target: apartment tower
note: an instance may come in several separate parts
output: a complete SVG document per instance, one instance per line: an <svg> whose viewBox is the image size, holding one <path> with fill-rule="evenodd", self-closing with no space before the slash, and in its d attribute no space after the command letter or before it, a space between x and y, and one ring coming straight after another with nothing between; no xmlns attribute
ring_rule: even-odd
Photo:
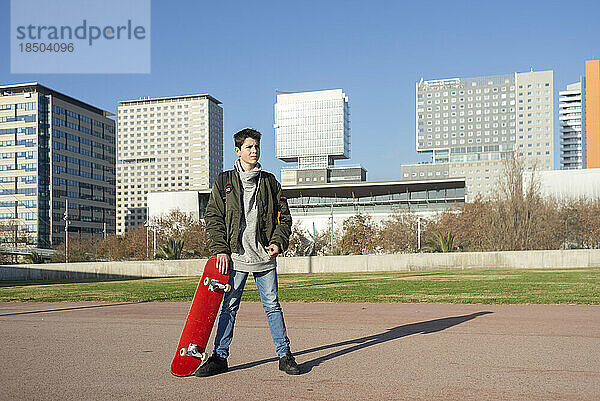
<svg viewBox="0 0 600 401"><path fill-rule="evenodd" d="M559 119L561 135L561 169L581 169L585 167L584 144L585 134L583 130L584 113L583 115L584 96L582 96L582 81L567 85L566 90L559 92Z"/></svg>
<svg viewBox="0 0 600 401"><path fill-rule="evenodd" d="M498 179L503 173L504 159L519 156L526 164L528 169L553 170L553 71L529 72L471 78L458 78L422 81L416 83L416 151L431 155L431 162L422 164L402 165L401 172L403 180L416 180L464 177L466 184L466 200L471 201L477 196L491 196Z"/></svg>
<svg viewBox="0 0 600 401"><path fill-rule="evenodd" d="M223 168L223 111L218 100L206 94L158 98L145 98L120 102L118 109L118 154L119 162L117 166L117 234L123 234L130 227L134 227L145 223L147 219L147 192L204 190L209 188Z"/></svg>

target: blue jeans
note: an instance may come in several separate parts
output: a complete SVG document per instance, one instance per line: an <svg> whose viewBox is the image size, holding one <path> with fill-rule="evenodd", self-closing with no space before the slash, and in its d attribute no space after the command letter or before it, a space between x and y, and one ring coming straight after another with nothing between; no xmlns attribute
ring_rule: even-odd
<svg viewBox="0 0 600 401"><path fill-rule="evenodd" d="M281 358L289 351L289 340L287 336L282 310L278 298L278 286L276 268L265 272L253 273L263 307L266 313L268 323L272 338L275 344L277 356ZM240 303L247 278L249 273L232 270L230 274L229 283L232 288L224 297L220 312L215 340L215 347L214 351L220 358L227 358L229 355L229 347L233 338L233 332L236 316Z"/></svg>

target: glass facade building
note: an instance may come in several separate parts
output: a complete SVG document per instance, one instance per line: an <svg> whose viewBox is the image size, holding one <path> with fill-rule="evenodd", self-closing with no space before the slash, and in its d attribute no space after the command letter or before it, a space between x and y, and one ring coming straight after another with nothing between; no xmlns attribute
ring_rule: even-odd
<svg viewBox="0 0 600 401"><path fill-rule="evenodd" d="M115 233L115 125L110 113L35 83L0 86L0 242L15 245L33 245L43 249L55 246L65 241L65 208L68 198L69 232L76 232L82 235L101 235Z"/></svg>
<svg viewBox="0 0 600 401"><path fill-rule="evenodd" d="M275 139L276 157L284 161L297 163L299 169L316 168L325 168L333 165L335 159L348 159L350 155L350 116L348 98L341 89L279 94L275 106Z"/></svg>

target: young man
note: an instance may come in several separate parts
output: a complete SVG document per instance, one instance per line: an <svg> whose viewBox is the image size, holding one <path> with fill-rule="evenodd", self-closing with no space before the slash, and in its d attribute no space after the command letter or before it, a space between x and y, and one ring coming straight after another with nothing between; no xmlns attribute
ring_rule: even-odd
<svg viewBox="0 0 600 401"><path fill-rule="evenodd" d="M228 371L227 361L236 316L248 274L252 272L256 283L279 359L279 369L289 374L299 374L300 370L291 352L281 308L278 299L278 289L276 267L276 257L287 248L291 231L291 217L286 199L282 194L280 184L273 175L262 170L259 163L261 134L255 130L247 128L234 134L235 152L239 157L233 170L223 172L215 182L206 209L205 218L208 235L210 252L217 257L217 266L222 273L230 272L231 291L225 294L218 321L213 355L195 372L196 376L204 377Z"/></svg>

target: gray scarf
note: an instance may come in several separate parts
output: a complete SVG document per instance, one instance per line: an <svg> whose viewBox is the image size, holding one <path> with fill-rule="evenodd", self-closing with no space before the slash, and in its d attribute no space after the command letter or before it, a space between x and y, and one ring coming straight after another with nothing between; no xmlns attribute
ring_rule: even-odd
<svg viewBox="0 0 600 401"><path fill-rule="evenodd" d="M256 272L268 270L274 268L276 265L275 259L270 259L267 253L259 242L257 236L257 226L258 222L257 205L257 195L260 182L261 165L258 162L255 168L249 171L244 171L239 158L235 163L235 168L239 175L243 190L242 199L243 210L240 229L240 236L238 240L239 248L239 252L231 255L235 270L250 272Z"/></svg>
<svg viewBox="0 0 600 401"><path fill-rule="evenodd" d="M247 171L244 170L241 164L241 160L237 159L235 163L235 168L238 172L245 191L253 188L257 188L256 181L255 183L255 178L258 177L262 169L261 165L257 161L257 163L253 170Z"/></svg>

